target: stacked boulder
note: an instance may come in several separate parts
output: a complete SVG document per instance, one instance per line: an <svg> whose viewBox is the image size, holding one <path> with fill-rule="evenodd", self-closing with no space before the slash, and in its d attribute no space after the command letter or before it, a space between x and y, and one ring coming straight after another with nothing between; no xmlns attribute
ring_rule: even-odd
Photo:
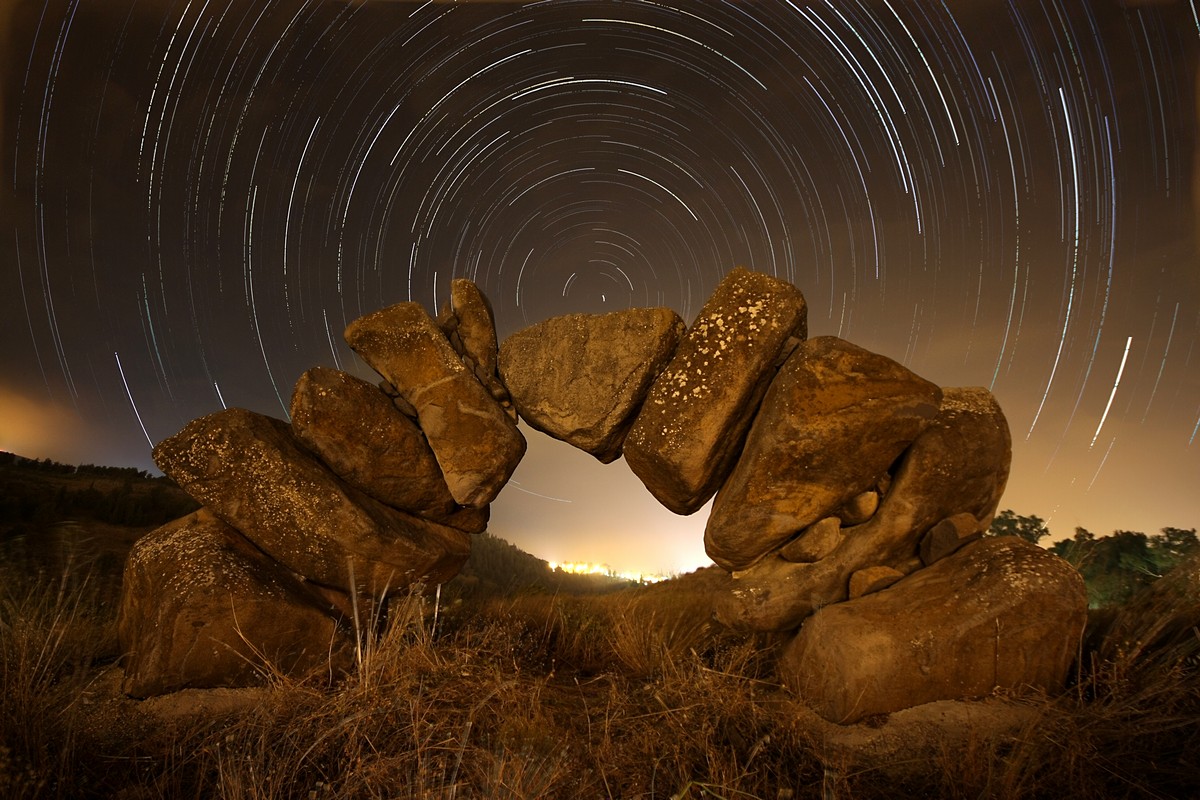
<svg viewBox="0 0 1200 800"><path fill-rule="evenodd" d="M665 308L554 318L512 335L499 348L499 373L520 416L532 426L609 462L619 454L664 507L690 515L716 495L704 537L708 555L729 574L713 605L719 621L738 629L795 633L779 664L780 677L830 720L847 722L933 700L985 695L999 688L1053 690L1064 682L1085 622L1086 601L1081 578L1066 562L1020 539L984 539L1007 480L1012 448L1007 423L993 396L983 388L940 388L889 359L834 337L807 338L805 300L793 286L766 275L735 268L720 284L688 330Z"/></svg>
<svg viewBox="0 0 1200 800"><path fill-rule="evenodd" d="M291 399L291 424L242 409L230 409L195 420L153 449L157 465L204 506L201 511L150 533L136 543L126 564L118 626L126 657L124 691L142 698L182 688L245 685L271 669L294 675L320 670L335 674L353 668L356 630L379 618L389 596L418 584L434 585L455 576L470 552L470 535L486 529L489 505L524 455L525 442L501 399L476 374L482 364L496 365L496 343L490 308L473 283L455 282L452 311L442 316L473 335L457 337L464 356L417 303L402 303L354 322L345 334L353 349L388 380L384 390L336 369L316 367L300 376ZM483 319L492 331L490 339L477 333Z"/></svg>
<svg viewBox="0 0 1200 800"><path fill-rule="evenodd" d="M491 309L473 283L455 280L450 305L435 322L415 303L401 303L357 320L346 331L347 342L385 379L382 390L332 369L311 369L296 386L291 425L243 412L226 412L196 421L154 450L158 465L206 506L201 519L174 524L204 528L209 556L191 557L172 525L156 532L132 555L127 571L123 640L132 653L127 692L153 693L178 685L135 676L186 673L187 647L236 648L246 640L287 651L299 670L328 626L299 623L291 640L277 630L206 637L177 623L192 594L209 604L308 604L338 624L354 598L379 598L412 583L443 581L458 569L493 500L525 451L516 418L607 463L621 457L662 505L679 514L692 514L716 496L705 533L706 551L729 574L714 603L716 617L731 627L793 635L779 663L780 677L830 720L848 722L920 703L1027 687L1052 690L1064 682L1087 612L1082 580L1067 563L1020 539L984 539L1007 479L1012 446L1003 413L985 388L940 388L894 361L834 337L807 338L806 301L795 286L739 267L727 274L689 327L669 308L558 316L515 333L498 346ZM243 595L212 579L217 564L249 553L274 582L248 578L250 566L234 569ZM135 606L164 592L174 593L169 618Z"/></svg>

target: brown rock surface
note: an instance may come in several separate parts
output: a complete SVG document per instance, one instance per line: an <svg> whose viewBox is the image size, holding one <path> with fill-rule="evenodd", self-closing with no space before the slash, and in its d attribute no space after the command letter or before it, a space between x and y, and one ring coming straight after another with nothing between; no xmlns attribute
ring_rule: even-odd
<svg viewBox="0 0 1200 800"><path fill-rule="evenodd" d="M987 696L997 689L1056 691L1064 684L1086 622L1086 592L1080 574L1064 560L1016 536L983 539L877 593L821 609L809 619L783 653L778 666L781 679L828 720L844 723L933 701Z"/></svg>
<svg viewBox="0 0 1200 800"><path fill-rule="evenodd" d="M850 578L848 594L850 599L855 599L879 591L892 585L904 577L905 573L892 567L884 566L874 566L855 571Z"/></svg>
<svg viewBox="0 0 1200 800"><path fill-rule="evenodd" d="M280 563L305 578L337 588L377 597L417 582L443 582L456 574L469 553L470 543L466 533L388 507L346 485L295 440L285 422L241 409L231 409L194 420L178 433L156 445L153 454L156 464L177 484Z"/></svg>
<svg viewBox="0 0 1200 800"><path fill-rule="evenodd" d="M731 570L742 570L798 533L875 485L876 480L937 416L942 390L892 360L834 337L820 337L800 344L779 371L764 398L734 470L717 495L705 533L706 551L716 564Z"/></svg>
<svg viewBox="0 0 1200 800"><path fill-rule="evenodd" d="M345 340L366 362L397 388L401 395L416 411L420 425L440 466L452 496L460 505L478 507L489 504L508 480L525 451L525 442L513 421L467 367L419 303L411 302L396 304L353 321L345 331Z"/></svg>
<svg viewBox="0 0 1200 800"><path fill-rule="evenodd" d="M684 323L674 311L666 308L636 308L604 314L574 314L552 318L510 335L499 349L500 373L522 418L536 429L590 453L604 464L619 458L624 438L652 383L671 358L684 331Z"/></svg>
<svg viewBox="0 0 1200 800"><path fill-rule="evenodd" d="M799 290L784 281L739 267L730 272L715 290L684 337L666 369L657 377L625 441L624 456L630 468L665 507L678 514L691 514L700 508L721 485L736 459L755 410L777 369L779 357L789 339L806 337L806 304Z"/></svg>
<svg viewBox="0 0 1200 800"><path fill-rule="evenodd" d="M847 599L849 576L856 570L875 565L897 566L916 556L921 537L936 523L961 512L983 520L993 513L1006 484L1011 457L1011 440L1004 416L992 395L983 388L945 389L938 418L918 437L904 457L878 511L867 523L842 529L843 541L830 555L812 564L791 563L772 553L732 578L713 604L718 620L731 627L753 630L793 630L815 609Z"/></svg>
<svg viewBox="0 0 1200 800"><path fill-rule="evenodd" d="M294 435L339 476L355 487L387 505L433 519L444 520L456 507L431 449L417 425L398 410L386 394L377 387L339 370L316 366L302 374L295 387L290 406Z"/></svg>
<svg viewBox="0 0 1200 800"><path fill-rule="evenodd" d="M840 544L843 537L840 521L837 517L827 517L809 526L796 538L784 545L779 551L779 556L787 561L798 563L810 563L818 561L826 557Z"/></svg>
<svg viewBox="0 0 1200 800"><path fill-rule="evenodd" d="M922 538L919 550L920 559L925 565L929 565L954 552L966 543L982 536L986 528L971 514L964 513L951 516L935 524Z"/></svg>
<svg viewBox="0 0 1200 800"><path fill-rule="evenodd" d="M339 626L332 609L291 574L258 551L235 530L203 509L147 534L136 542L126 563L118 619L118 635L125 658L124 692L137 698L157 695L189 687L238 687L259 684L272 671L298 677L317 672L333 677L354 668L352 635Z"/></svg>
<svg viewBox="0 0 1200 800"><path fill-rule="evenodd" d="M514 420L515 416L506 387L498 378L498 342L491 304L475 283L467 278L454 278L451 283L450 303L440 311L437 323L465 365Z"/></svg>

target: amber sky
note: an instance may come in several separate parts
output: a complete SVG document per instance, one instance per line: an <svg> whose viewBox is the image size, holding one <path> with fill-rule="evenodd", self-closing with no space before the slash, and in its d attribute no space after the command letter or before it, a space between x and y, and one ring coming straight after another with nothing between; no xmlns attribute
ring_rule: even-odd
<svg viewBox="0 0 1200 800"><path fill-rule="evenodd" d="M0 1L0 446L29 456L150 467L149 447L197 416L235 404L284 418L292 382L317 363L370 375L339 338L350 319L396 301L418 299L433 311L455 276L472 277L493 300L502 334L558 313L667 304L690 321L725 271L739 264L787 278L808 297L810 328L885 353L940 384L991 387L1008 415L1014 439L1013 477L1002 505L1049 519L1054 534L1200 525L1200 289L1192 189L1200 28L1195 0L1145 4L1051 0L640 2L446 3L210 0ZM529 456L494 507L494 531L547 558L607 561L615 567L656 571L700 564L703 514L683 520L657 509L619 462L607 467L533 435Z"/></svg>

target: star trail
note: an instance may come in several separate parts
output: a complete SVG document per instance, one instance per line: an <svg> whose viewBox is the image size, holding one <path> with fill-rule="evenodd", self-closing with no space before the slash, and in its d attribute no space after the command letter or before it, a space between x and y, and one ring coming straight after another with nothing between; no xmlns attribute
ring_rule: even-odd
<svg viewBox="0 0 1200 800"><path fill-rule="evenodd" d="M293 381L319 363L373 377L340 338L349 320L403 299L440 306L454 277L471 277L493 301L501 336L555 314L666 304L690 321L725 272L739 264L782 277L805 292L812 335L834 334L891 357L942 386L986 385L998 396L1014 434L1013 476L1001 506L1046 518L1057 539L1082 526L1098 533L1200 525L1200 263L1197 259L1195 177L1200 18L1195 0L1153 3L1049 0L902 0L426 2L324 0L6 0L0 3L2 170L0 447L33 457L150 467L149 447L193 418L230 405L284 417ZM686 569L701 563L704 513L681 519L660 510L621 464L606 467L532 433L530 454L493 510L493 531L552 561L606 561L621 569Z"/></svg>

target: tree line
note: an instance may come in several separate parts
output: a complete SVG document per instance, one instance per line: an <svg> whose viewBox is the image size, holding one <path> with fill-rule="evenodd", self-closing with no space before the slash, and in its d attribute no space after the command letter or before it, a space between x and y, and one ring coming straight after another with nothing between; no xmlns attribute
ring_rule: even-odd
<svg viewBox="0 0 1200 800"><path fill-rule="evenodd" d="M1195 529L1164 527L1157 533L1148 534L1137 531L1118 530L1109 535L1099 536L1082 527L1076 527L1073 537L1053 543L1048 549L1066 560L1079 570L1087 586L1089 605L1094 608L1123 604L1139 590L1149 585L1189 557L1200 552L1200 540ZM1051 533L1044 520L1036 516L1021 516L1007 508L996 515L987 535L1015 535L1037 544Z"/></svg>

